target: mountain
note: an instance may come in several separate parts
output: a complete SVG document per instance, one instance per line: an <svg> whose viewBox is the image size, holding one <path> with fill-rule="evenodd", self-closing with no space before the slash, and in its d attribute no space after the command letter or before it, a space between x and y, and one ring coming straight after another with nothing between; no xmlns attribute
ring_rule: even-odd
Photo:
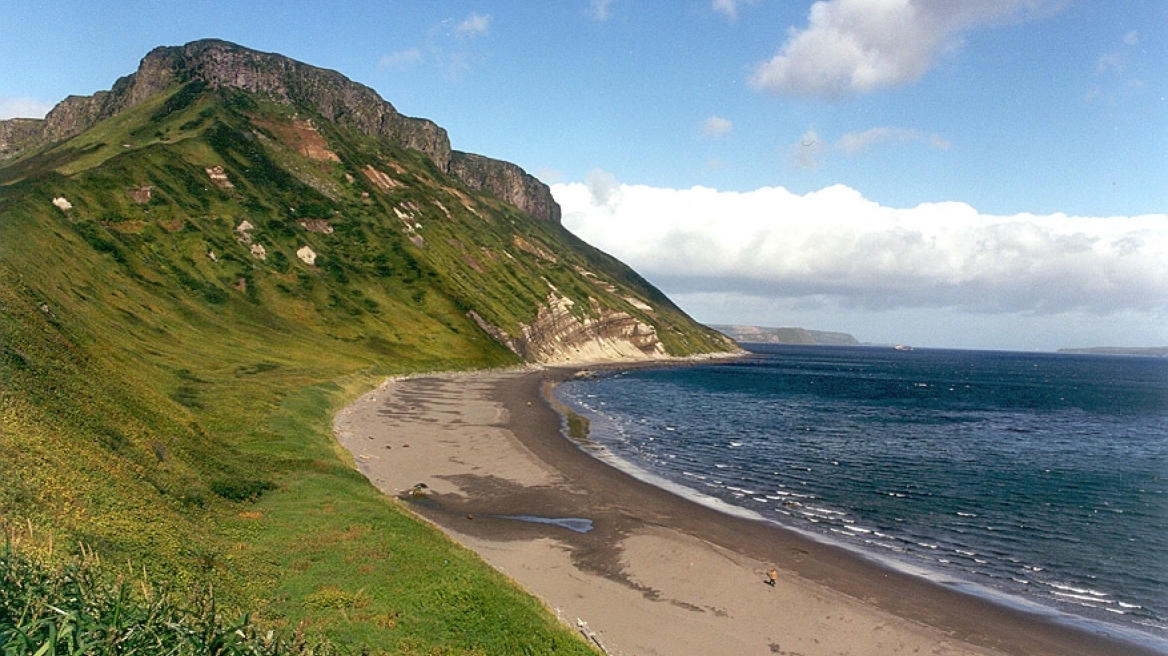
<svg viewBox="0 0 1168 656"><path fill-rule="evenodd" d="M790 327L782 328L775 328L755 326L727 325L712 325L711 327L739 342L746 343L760 343L802 345L861 345L858 339L846 333L810 330Z"/></svg>
<svg viewBox="0 0 1168 656"><path fill-rule="evenodd" d="M0 519L29 545L80 544L108 562L142 567L176 581L212 580L226 607L255 609L278 626L307 622L323 631L357 631L391 644L428 644L415 632L396 630L394 599L413 599L420 609L449 609L429 620L448 628L479 614L474 595L444 593L444 560L470 568L434 530L395 511L337 452L330 425L331 413L386 376L419 371L611 359L653 359L735 349L722 335L697 324L631 269L564 230L548 187L513 164L452 150L445 130L428 120L403 116L372 90L337 73L221 41L201 41L149 52L136 72L92 96L66 98L42 120L0 120ZM355 607L335 600L344 582L367 568L395 589ZM490 572L474 574L485 595L515 596ZM484 622L457 635L489 636L516 625ZM414 554L415 567L359 554Z"/></svg>
<svg viewBox="0 0 1168 656"><path fill-rule="evenodd" d="M152 50L133 74L118 80L110 91L66 98L41 121L23 119L0 122L0 151L8 161L0 179L11 192L31 191L34 181L71 207L59 211L95 239L125 247L166 222L206 234L209 254L217 236L228 259L198 269L220 269L216 278L191 271L195 281L226 294L250 270L286 273L306 246L321 260L303 263L307 270L367 269L371 258L415 259L433 273L480 327L528 361L564 361L586 357L650 358L725 348L710 334L689 321L668 299L618 262L584 245L559 227L560 210L547 186L511 163L452 150L445 130L428 120L404 117L372 90L337 73L221 41L210 40ZM383 251L356 262L346 251L357 241L380 229L395 238L377 241ZM123 184L125 194L95 193L82 182L99 179L107 187ZM516 223L518 214L544 221L530 232L517 225L499 231L502 222ZM232 254L247 264L223 275ZM65 176L57 186L47 185L51 173ZM514 276L524 279L523 289L507 283ZM204 224L213 209L219 226Z"/></svg>
<svg viewBox="0 0 1168 656"><path fill-rule="evenodd" d="M0 158L12 157L48 141L59 141L79 134L97 123L162 92L183 84L186 94L176 99L178 105L205 89L231 88L261 94L282 104L306 108L327 121L370 135L383 137L399 146L424 152L439 169L459 179L473 189L487 191L537 217L559 221L559 209L545 185L512 164L452 150L446 131L428 120L403 116L371 89L347 79L339 73L310 66L276 54L262 53L219 40L202 40L179 47L159 47L144 57L136 73L118 80L111 90L88 96L71 96L59 104L41 121L18 119L0 127ZM177 106L163 108L164 113L176 110Z"/></svg>

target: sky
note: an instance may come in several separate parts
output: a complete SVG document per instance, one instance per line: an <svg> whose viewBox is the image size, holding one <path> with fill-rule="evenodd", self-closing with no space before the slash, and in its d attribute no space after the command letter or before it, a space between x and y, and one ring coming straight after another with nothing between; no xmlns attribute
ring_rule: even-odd
<svg viewBox="0 0 1168 656"><path fill-rule="evenodd" d="M551 185L570 231L628 263L701 322L848 331L864 342L981 349L1040 350L1086 346L1166 346L1168 340L1168 4L1161 0L558 0L550 2L419 0L248 1L190 0L0 1L0 118L42 116L65 96L107 89L154 47L215 37L335 70L376 90L404 114L428 118L447 129L454 148L515 162Z"/></svg>

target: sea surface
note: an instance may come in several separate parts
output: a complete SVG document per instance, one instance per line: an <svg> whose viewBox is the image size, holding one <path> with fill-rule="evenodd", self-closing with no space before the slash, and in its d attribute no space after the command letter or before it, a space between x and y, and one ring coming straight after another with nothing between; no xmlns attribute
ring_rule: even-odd
<svg viewBox="0 0 1168 656"><path fill-rule="evenodd" d="M864 347L753 346L757 353L740 360L605 373L559 385L556 396L590 420L590 447L654 481L708 502L730 506L852 548L873 557L1074 623L1105 626L1158 647L1168 647L1168 360L1160 358Z"/></svg>

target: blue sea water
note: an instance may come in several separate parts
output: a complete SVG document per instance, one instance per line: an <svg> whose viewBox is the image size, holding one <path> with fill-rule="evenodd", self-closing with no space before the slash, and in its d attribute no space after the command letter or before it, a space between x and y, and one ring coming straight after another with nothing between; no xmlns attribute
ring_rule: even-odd
<svg viewBox="0 0 1168 656"><path fill-rule="evenodd" d="M658 479L870 554L965 582L1027 604L1037 603L1066 617L1105 622L1139 632L1163 647L1168 636L1168 359L863 347L758 346L755 355L739 360L608 373L558 386L557 397L591 420L590 440L619 460Z"/></svg>

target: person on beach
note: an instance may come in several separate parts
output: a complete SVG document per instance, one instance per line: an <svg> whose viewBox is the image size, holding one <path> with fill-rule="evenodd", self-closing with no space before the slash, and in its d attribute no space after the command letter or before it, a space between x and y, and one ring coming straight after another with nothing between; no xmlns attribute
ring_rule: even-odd
<svg viewBox="0 0 1168 656"><path fill-rule="evenodd" d="M773 567L768 570L766 584L772 587L776 586L778 571Z"/></svg>

